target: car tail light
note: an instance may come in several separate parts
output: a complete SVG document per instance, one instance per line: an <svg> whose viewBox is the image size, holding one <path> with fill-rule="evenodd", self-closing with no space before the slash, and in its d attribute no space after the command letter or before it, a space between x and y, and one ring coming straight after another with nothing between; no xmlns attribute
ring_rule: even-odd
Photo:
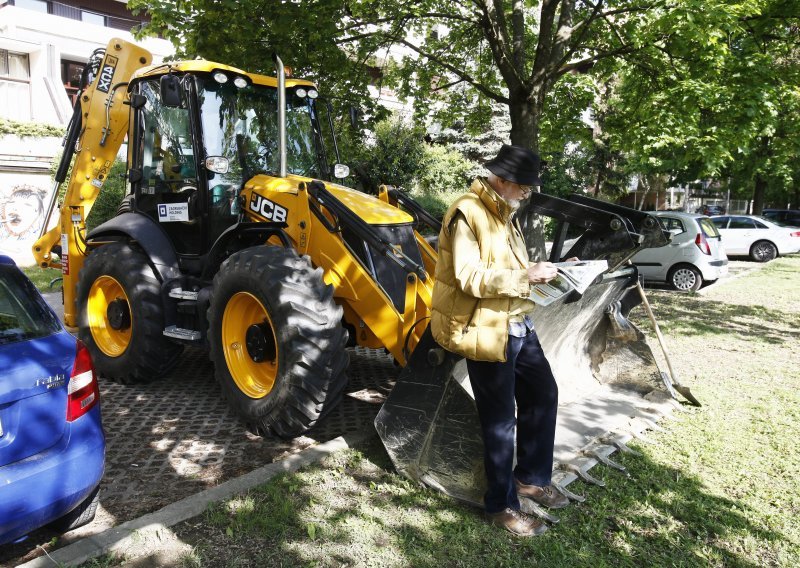
<svg viewBox="0 0 800 568"><path fill-rule="evenodd" d="M792 231L789 236L792 237L800 237L800 231Z"/></svg>
<svg viewBox="0 0 800 568"><path fill-rule="evenodd" d="M87 348L82 342L78 341L76 354L68 386L67 422L72 422L86 413L99 402L99 387L90 354Z"/></svg>
<svg viewBox="0 0 800 568"><path fill-rule="evenodd" d="M711 254L710 246L708 242L703 233L698 233L695 239L695 243L702 253L707 255Z"/></svg>

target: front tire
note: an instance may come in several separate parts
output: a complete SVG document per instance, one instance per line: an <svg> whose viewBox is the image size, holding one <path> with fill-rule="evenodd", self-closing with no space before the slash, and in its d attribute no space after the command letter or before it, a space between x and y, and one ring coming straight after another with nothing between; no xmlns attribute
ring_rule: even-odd
<svg viewBox="0 0 800 568"><path fill-rule="evenodd" d="M751 247L750 252L750 258L756 262L767 262L772 260L777 257L778 253L776 246L770 241L756 241Z"/></svg>
<svg viewBox="0 0 800 568"><path fill-rule="evenodd" d="M283 438L291 438L305 433L340 400L347 381L345 373L349 358L345 349L347 334L341 326L342 309L333 302L333 287L323 282L321 269L313 269L306 257L300 258L294 250L273 246L256 246L233 254L223 263L214 279L208 316L210 351L217 379L227 400L252 431L262 435L273 434Z"/></svg>
<svg viewBox="0 0 800 568"><path fill-rule="evenodd" d="M696 268L690 265L678 265L670 270L668 281L675 290L689 292L693 292L699 290L703 283L702 275Z"/></svg>
<svg viewBox="0 0 800 568"><path fill-rule="evenodd" d="M123 384L144 383L164 375L175 365L183 347L170 341L163 336L164 320L159 284L145 254L124 242L100 246L90 254L80 272L77 299L79 318L79 338L89 347L96 370L102 375Z"/></svg>

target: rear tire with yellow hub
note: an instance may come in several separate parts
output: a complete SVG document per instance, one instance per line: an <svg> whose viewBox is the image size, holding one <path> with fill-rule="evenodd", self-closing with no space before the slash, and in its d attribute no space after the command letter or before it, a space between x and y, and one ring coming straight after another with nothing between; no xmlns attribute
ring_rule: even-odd
<svg viewBox="0 0 800 568"><path fill-rule="evenodd" d="M348 357L345 347L347 335L341 324L342 309L333 302L333 287L324 283L321 269L313 269L307 256L300 258L294 250L275 246L256 246L234 253L223 263L214 279L208 315L210 350L216 376L225 397L251 430L261 435L276 435L283 438L295 437L306 432L340 400L347 381L346 372Z"/></svg>
<svg viewBox="0 0 800 568"><path fill-rule="evenodd" d="M101 375L124 384L143 383L165 375L176 363L183 347L163 337L164 317L159 284L145 254L125 242L100 246L88 256L80 273L77 293L79 336L90 350L95 368Z"/></svg>

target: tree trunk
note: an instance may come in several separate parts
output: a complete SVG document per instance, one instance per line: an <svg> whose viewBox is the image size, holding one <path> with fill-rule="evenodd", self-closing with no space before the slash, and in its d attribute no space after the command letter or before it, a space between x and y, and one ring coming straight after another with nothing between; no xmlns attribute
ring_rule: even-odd
<svg viewBox="0 0 800 568"><path fill-rule="evenodd" d="M760 171L755 177L754 184L752 215L761 215L763 210L765 196L767 185L767 180Z"/></svg>
<svg viewBox="0 0 800 568"><path fill-rule="evenodd" d="M539 135L539 126L540 108L534 103L526 99L523 95L511 99L509 106L509 110L511 126L510 136L511 144L528 148L538 153Z"/></svg>
<svg viewBox="0 0 800 568"><path fill-rule="evenodd" d="M539 98L533 95L529 99L519 96L511 99L509 110L511 121L511 131L510 136L512 144L525 147L530 149L538 154L539 132L539 119L541 115L541 105L534 102ZM532 211L529 200L525 200L518 211L517 216L522 226L529 255L532 261L546 260L547 253L545 242L543 219ZM538 187L536 191L542 191Z"/></svg>
<svg viewBox="0 0 800 568"><path fill-rule="evenodd" d="M765 197L767 186L767 180L762 171L763 165L769 158L771 154L771 147L770 149L771 138L767 136L763 136L760 141L761 147L758 153L758 162L759 166L754 181L753 201L752 212L753 215L761 215L763 210Z"/></svg>

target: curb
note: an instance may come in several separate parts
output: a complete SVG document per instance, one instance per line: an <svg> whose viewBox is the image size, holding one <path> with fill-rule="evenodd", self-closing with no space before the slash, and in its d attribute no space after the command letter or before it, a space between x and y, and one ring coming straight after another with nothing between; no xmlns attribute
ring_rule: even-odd
<svg viewBox="0 0 800 568"><path fill-rule="evenodd" d="M166 549L173 549L174 553L188 552L191 548L180 540L169 528L183 521L202 514L211 503L222 501L265 483L280 473L293 472L300 468L316 462L333 453L350 448L367 438L364 432L354 436L340 437L307 449L283 460L269 464L251 472L166 506L159 510L116 526L96 535L90 536L21 565L17 568L40 568L56 566L74 566L110 552L129 561L148 555L163 555Z"/></svg>

